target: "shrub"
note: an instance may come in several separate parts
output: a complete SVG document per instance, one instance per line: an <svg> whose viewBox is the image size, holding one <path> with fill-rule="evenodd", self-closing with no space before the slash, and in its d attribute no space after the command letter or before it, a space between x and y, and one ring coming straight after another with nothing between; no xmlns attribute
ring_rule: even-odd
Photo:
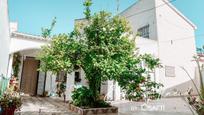
<svg viewBox="0 0 204 115"><path fill-rule="evenodd" d="M93 103L93 101L94 97L92 91L86 87L84 86L83 86L79 88L74 90L72 96L73 101L72 103L76 106L78 106L83 108L96 107L94 108L103 107L110 107L110 104L105 102L105 101L98 99L97 101Z"/></svg>
<svg viewBox="0 0 204 115"><path fill-rule="evenodd" d="M87 106L91 105L92 99L93 101L93 97L92 93L87 87L83 86L84 87L81 87L77 89L74 90L72 95L73 103L74 105L82 107L89 107Z"/></svg>

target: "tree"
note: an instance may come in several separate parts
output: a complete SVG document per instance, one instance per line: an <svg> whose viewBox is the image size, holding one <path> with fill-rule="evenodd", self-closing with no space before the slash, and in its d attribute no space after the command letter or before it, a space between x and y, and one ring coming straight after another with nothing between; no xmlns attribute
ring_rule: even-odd
<svg viewBox="0 0 204 115"><path fill-rule="evenodd" d="M44 28L40 29L42 30L42 37L45 38L51 37L51 33L56 23L56 17L54 17L54 19L52 21L50 28Z"/></svg>
<svg viewBox="0 0 204 115"><path fill-rule="evenodd" d="M80 42L75 39L69 38L69 36L65 34L60 34L52 37L52 40L50 44L46 46L43 46L42 49L41 53L38 55L38 59L40 59L42 63L40 67L40 70L43 71L51 71L56 74L61 71L71 72L73 71L75 66L79 64L80 66L80 60L78 56L78 54L81 52L78 52L82 47L80 43Z"/></svg>
<svg viewBox="0 0 204 115"><path fill-rule="evenodd" d="M160 67L159 59L157 58L155 58L149 54L143 54L145 55L141 55L135 56L126 61L126 65L127 63L125 71L124 70L122 74L119 78L118 76L119 80L117 80L122 89L124 90L126 94L126 98L130 100L134 100L136 101L140 100L144 100L147 98L153 99L160 98L161 95L158 93L158 89L161 89L159 88L164 86L163 85L152 80L151 79L152 75L151 77L150 73L154 73L155 68Z"/></svg>
<svg viewBox="0 0 204 115"><path fill-rule="evenodd" d="M82 4L85 6L85 10L84 13L86 17L86 19L90 19L91 15L91 12L90 7L92 4L92 0L84 0L86 1Z"/></svg>
<svg viewBox="0 0 204 115"><path fill-rule="evenodd" d="M57 36L54 36L52 41L50 45L43 47L43 50L39 58L43 63L41 66L41 70L48 71L52 71L56 73L63 70L67 72L71 72L80 67L84 70L86 78L89 82L89 89L82 88L74 92L73 98L75 104L79 106L87 105L86 101L81 101L81 104L78 100L89 100L89 107L97 107L99 103L105 105L99 98L99 90L102 82L108 80L113 80L118 81L123 89L130 89L125 86L130 85L135 93L135 88L145 81L149 81L142 75L148 70L141 68L141 61L144 60L149 63L146 64L152 71L158 64L158 60L147 56L139 56L134 53L136 51L134 39L130 39L132 34L128 25L127 21L123 18L119 16L113 16L109 13L102 11L91 16L90 13L89 7L91 3L91 0L86 0L84 4L88 13L85 13L86 17L85 22L82 27L75 27L74 31L69 35L61 34ZM89 90L91 95L81 94L82 92ZM78 28L82 29L83 31L78 30Z"/></svg>

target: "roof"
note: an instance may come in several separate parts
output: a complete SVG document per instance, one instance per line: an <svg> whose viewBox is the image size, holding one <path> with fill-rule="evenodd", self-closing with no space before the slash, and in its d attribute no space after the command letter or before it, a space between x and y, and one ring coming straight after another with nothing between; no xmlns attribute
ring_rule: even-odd
<svg viewBox="0 0 204 115"><path fill-rule="evenodd" d="M26 38L27 39L38 40L46 42L49 42L51 40L48 38L44 38L40 36L28 34L26 34L18 32L12 32L11 35L11 37Z"/></svg>
<svg viewBox="0 0 204 115"><path fill-rule="evenodd" d="M185 20L189 25L193 27L193 29L197 29L197 26L194 24L185 16L174 6L168 1L170 0L161 0L166 3L165 4L169 7L177 14L179 15L177 16L181 16L180 17L184 19L182 20ZM140 0L139 0L133 4L126 9L124 10L120 13L118 14L121 15L129 9L138 4L138 2L142 1ZM154 8L149 8L152 9Z"/></svg>

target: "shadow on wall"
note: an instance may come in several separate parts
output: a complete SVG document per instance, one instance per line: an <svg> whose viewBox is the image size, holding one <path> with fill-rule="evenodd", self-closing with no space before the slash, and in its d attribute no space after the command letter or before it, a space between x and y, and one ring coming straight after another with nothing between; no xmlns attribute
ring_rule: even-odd
<svg viewBox="0 0 204 115"><path fill-rule="evenodd" d="M197 87L200 92L200 82L199 82L200 80L198 71L196 69L195 76L196 76L193 80L192 82L189 77L189 81L183 83L175 86L173 87L171 87L165 90L162 94L163 97L179 96L186 96L188 95L188 91L191 89L193 90L192 94L194 95L198 95L198 93L196 89L196 88ZM194 81L195 85L193 83ZM194 86L196 85L196 87ZM203 72L204 74L204 71Z"/></svg>

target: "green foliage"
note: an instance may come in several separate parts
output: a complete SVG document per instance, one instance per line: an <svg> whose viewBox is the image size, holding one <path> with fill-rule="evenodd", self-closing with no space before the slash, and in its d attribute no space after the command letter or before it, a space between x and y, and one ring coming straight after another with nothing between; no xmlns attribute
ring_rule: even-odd
<svg viewBox="0 0 204 115"><path fill-rule="evenodd" d="M98 100L95 102L93 102L94 96L91 90L84 86L82 87L81 87L77 89L74 90L72 95L73 103L74 105L85 108L94 107L109 107L110 105L104 101L102 100Z"/></svg>
<svg viewBox="0 0 204 115"><path fill-rule="evenodd" d="M45 38L51 37L51 33L56 23L56 16L52 21L50 28L44 28L40 29L42 30L42 37Z"/></svg>
<svg viewBox="0 0 204 115"><path fill-rule="evenodd" d="M72 94L73 104L77 106L83 107L87 107L91 105L93 105L92 100L93 100L93 96L91 90L90 90L87 88L83 86L84 87L81 87L72 92Z"/></svg>
<svg viewBox="0 0 204 115"><path fill-rule="evenodd" d="M164 85L160 84L159 84L151 80L150 72L151 73L157 67L159 67L160 63L159 64L159 59L155 58L148 54L144 54L146 55L141 55L136 57L132 57L129 59L125 61L127 61L125 70L123 72L118 78L118 80L117 80L122 89L126 92L126 98L130 100L144 100L145 96L145 95L152 99L158 98L159 96L159 92L158 94L157 90Z"/></svg>
<svg viewBox="0 0 204 115"><path fill-rule="evenodd" d="M21 99L22 98L18 97L8 94L4 94L3 97L0 98L0 104L1 108L10 108L14 107L16 109L21 107L22 103Z"/></svg>
<svg viewBox="0 0 204 115"><path fill-rule="evenodd" d="M189 94L187 98L190 105L195 109L198 114L199 115L204 115L204 100L198 97L194 96L191 94L193 90L191 90L187 93Z"/></svg>
<svg viewBox="0 0 204 115"><path fill-rule="evenodd" d="M84 57L82 61L81 61L83 66L82 67L84 70L86 74L86 78L88 79L89 83L89 87L93 92L95 98L94 101L96 101L99 93L98 90L100 87L102 81L111 80L115 79L120 75L124 68L126 61L125 61L129 56L133 54L134 48L134 44L128 39L130 34L129 28L127 23L124 19L117 16L113 17L112 17L110 13L107 13L103 11L99 13L94 15L90 20L88 25L84 28L84 38L86 42L87 49L85 53L84 52Z"/></svg>
<svg viewBox="0 0 204 115"><path fill-rule="evenodd" d="M50 45L43 47L42 54L38 57L43 63L41 66L41 70L48 71L52 71L56 73L60 71L64 71L71 72L75 70L75 67L79 67L83 69L85 73L86 78L89 82L89 89L84 87L78 89L73 92L73 103L78 106L86 106L93 107L106 106L106 103L105 103L99 99L99 90L102 82L108 80L113 80L118 81L120 86L130 94L134 97L136 92L137 97L141 97L145 91L136 90L138 86L140 89L142 84L145 87L149 87L149 91L158 86L156 83L152 82L148 78L148 72L154 70L154 68L159 66L159 60L154 58L149 55L139 56L134 54L135 50L135 41L130 39L132 34L129 27L127 22L124 18L117 16L113 16L109 13L102 11L98 13L91 16L89 11L89 7L91 4L91 0L87 0L84 4L87 8L86 18L82 27L75 27L74 31L68 35L62 34L53 37ZM146 68L141 68L141 62L145 62ZM151 93L152 96L157 94ZM79 28L83 30L79 32Z"/></svg>
<svg viewBox="0 0 204 115"><path fill-rule="evenodd" d="M15 53L13 57L13 62L12 66L13 70L13 76L18 77L18 74L20 70L21 59L21 55L19 53Z"/></svg>
<svg viewBox="0 0 204 115"><path fill-rule="evenodd" d="M61 95L65 93L66 89L66 82L64 81L62 82L58 82L57 85L57 89L56 93L57 93L60 98L61 96Z"/></svg>
<svg viewBox="0 0 204 115"><path fill-rule="evenodd" d="M91 12L90 7L92 4L92 0L85 0L83 4L85 7L85 12L84 10L85 17L86 19L90 19L91 17Z"/></svg>
<svg viewBox="0 0 204 115"><path fill-rule="evenodd" d="M81 51L80 53L81 48L83 48L79 41L78 40L69 38L69 36L65 34L60 34L58 35L53 37L52 41L51 41L50 45L49 45L42 47L42 51L38 57L39 61L40 59L42 63L39 70L44 71L51 71L56 74L61 71L63 71L70 72L74 70L75 65L80 65Z"/></svg>
<svg viewBox="0 0 204 115"><path fill-rule="evenodd" d="M16 92L12 87L13 84L9 84L9 87L7 84L7 89L2 93L4 94L0 96L0 105L1 109L9 108L20 109L20 108L22 104L22 102L19 92Z"/></svg>
<svg viewBox="0 0 204 115"><path fill-rule="evenodd" d="M202 56L203 52L199 52L200 54L196 56L193 56L193 58L197 65L199 74L200 82L200 92L198 92L201 100L204 100L204 85L202 73L203 68L200 63L200 60L202 60L203 54Z"/></svg>

